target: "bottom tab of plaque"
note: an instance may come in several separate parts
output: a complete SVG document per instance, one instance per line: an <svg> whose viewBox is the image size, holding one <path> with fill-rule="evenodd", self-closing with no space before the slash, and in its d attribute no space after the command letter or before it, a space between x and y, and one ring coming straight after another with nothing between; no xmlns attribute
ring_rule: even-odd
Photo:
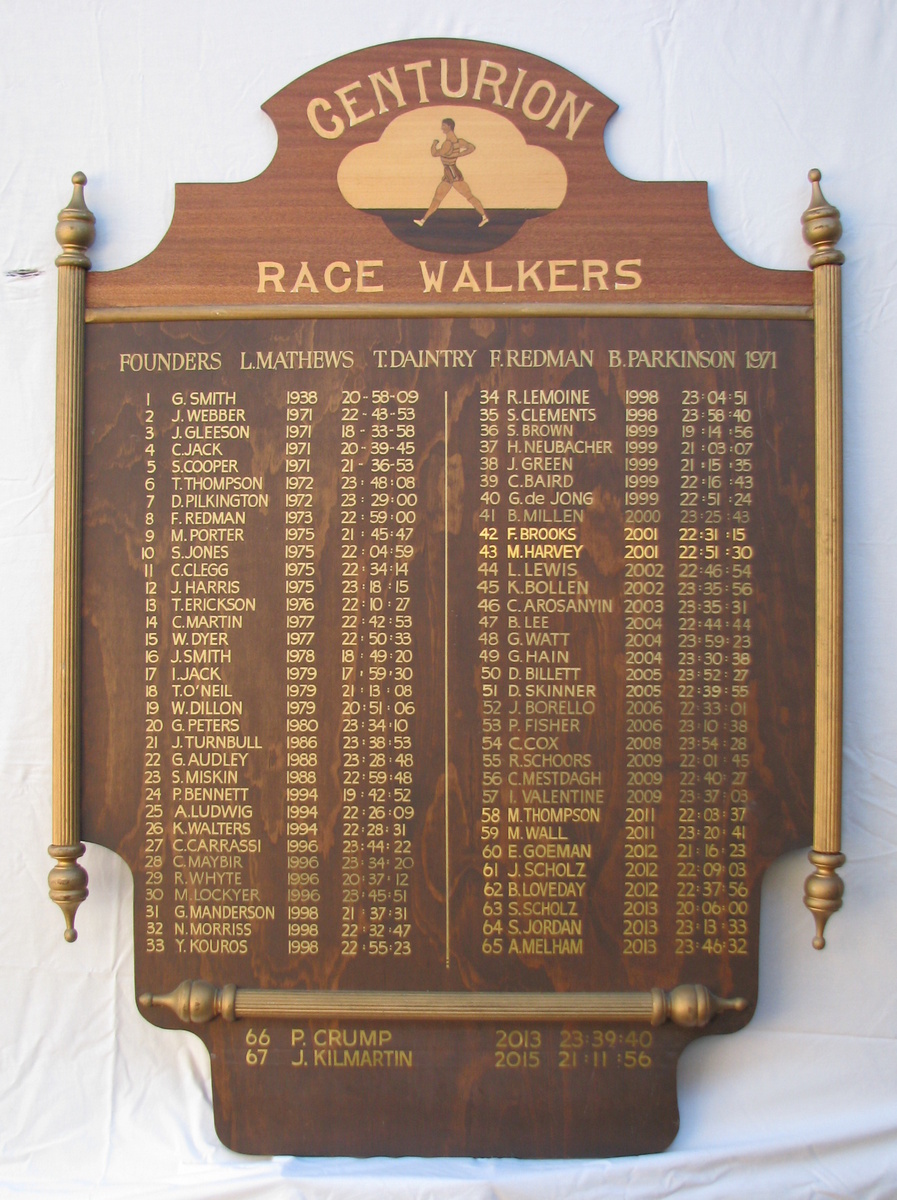
<svg viewBox="0 0 897 1200"><path fill-rule="evenodd" d="M663 1151L679 1129L675 1071L681 1051L700 1031L669 1023L569 1021L444 1022L397 1020L278 1019L211 1022L198 1030L211 1052L216 1131L232 1150L252 1154L380 1156L467 1156L543 1158L618 1156ZM714 1032L730 1031L745 1020L741 1013L726 1012L714 1019ZM277 1128L277 1151L271 1146L271 1130Z"/></svg>

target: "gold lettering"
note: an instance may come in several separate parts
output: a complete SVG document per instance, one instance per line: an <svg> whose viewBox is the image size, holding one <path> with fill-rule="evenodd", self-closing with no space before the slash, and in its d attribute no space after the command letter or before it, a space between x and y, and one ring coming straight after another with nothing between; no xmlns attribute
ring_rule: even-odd
<svg viewBox="0 0 897 1200"><path fill-rule="evenodd" d="M513 284L501 285L493 285L493 261L487 260L485 264L486 292L511 292Z"/></svg>
<svg viewBox="0 0 897 1200"><path fill-rule="evenodd" d="M481 98L481 93L483 86L491 88L494 98L492 103L501 107L502 103L499 88L507 79L507 70L503 65L489 60L481 60L480 66L472 98L478 102ZM496 74L491 78L487 77L491 68Z"/></svg>
<svg viewBox="0 0 897 1200"><path fill-rule="evenodd" d="M578 286L574 283L560 283L559 280L565 276L567 267L576 267L576 260L549 260L549 292L566 291L576 291Z"/></svg>
<svg viewBox="0 0 897 1200"><path fill-rule="evenodd" d="M318 116L318 109L327 112L331 111L331 105L325 98L316 98L309 102L307 109L307 115L309 122L316 133L323 138L332 140L337 138L344 132L345 124L338 115L333 114L333 123L328 129L320 123Z"/></svg>
<svg viewBox="0 0 897 1200"><path fill-rule="evenodd" d="M569 108L567 139L571 141L587 113L593 106L591 102L584 102L578 116L575 111L576 95L568 90L565 95L564 99L558 107L554 115L546 126L552 130L556 129L565 110Z"/></svg>
<svg viewBox="0 0 897 1200"><path fill-rule="evenodd" d="M518 74L507 103L503 106L509 109L513 109L516 100L524 78L527 74L527 70L523 68L518 68Z"/></svg>
<svg viewBox="0 0 897 1200"><path fill-rule="evenodd" d="M537 291L543 291L544 287L536 272L542 264L542 260L538 260L531 266L527 268L525 264L525 260L518 260L518 291L524 291L526 286L526 280L529 279L534 283Z"/></svg>
<svg viewBox="0 0 897 1200"><path fill-rule="evenodd" d="M608 264L603 260L583 260L583 291L590 291L592 280L597 282L599 290L608 290L606 279Z"/></svg>
<svg viewBox="0 0 897 1200"><path fill-rule="evenodd" d="M547 80L539 80L531 86L524 99L522 106L522 111L527 118L534 121L544 120L555 101L557 93L553 84ZM547 99L540 109L536 110L534 106L536 97L541 90L547 91Z"/></svg>
<svg viewBox="0 0 897 1200"><path fill-rule="evenodd" d="M425 293L429 293L432 289L441 294L445 268L447 264L447 260L442 260L439 266L438 273L431 272L425 260L420 260L420 265L422 273Z"/></svg>
<svg viewBox="0 0 897 1200"><path fill-rule="evenodd" d="M463 98L467 94L468 86L468 59L465 57L460 60L460 81L459 88L453 92L448 86L448 62L446 58L441 59L441 89L444 96L457 99Z"/></svg>
<svg viewBox="0 0 897 1200"><path fill-rule="evenodd" d="M357 270L357 284L356 289L359 293L364 292L383 292L383 285L365 282L374 278L373 272L375 268L383 266L383 260L356 260Z"/></svg>
<svg viewBox="0 0 897 1200"><path fill-rule="evenodd" d="M300 288L307 288L314 293L318 293L318 289L309 270L307 261L303 261L295 282L291 290L292 294L298 292Z"/></svg>
<svg viewBox="0 0 897 1200"><path fill-rule="evenodd" d="M463 288L467 288L478 293L481 290L477 282L472 273L469 260L464 260L463 267L452 290L456 292Z"/></svg>
<svg viewBox="0 0 897 1200"><path fill-rule="evenodd" d="M360 80L343 87L335 89L335 93L339 98L349 118L350 128L371 118L375 115L374 110L370 108L367 112L360 114L356 113L355 106L358 101L356 97L349 97L349 93L362 87Z"/></svg>
<svg viewBox="0 0 897 1200"><path fill-rule="evenodd" d="M616 290L634 290L641 286L642 280L641 273L630 268L641 266L641 259L621 260L616 263L615 272L618 277L633 281L625 283L616 281L614 285Z"/></svg>
<svg viewBox="0 0 897 1200"><path fill-rule="evenodd" d="M406 107L406 102L397 79L395 67L391 67L387 69L388 78L378 71L368 75L373 87L379 108L379 113L382 114L388 111L383 99L380 89L381 84L394 96L397 102L397 107Z"/></svg>
<svg viewBox="0 0 897 1200"><path fill-rule="evenodd" d="M284 292L284 288L281 282L284 274L284 266L277 262L258 262L259 278L258 293L264 293L269 282L273 283L275 292Z"/></svg>
<svg viewBox="0 0 897 1200"><path fill-rule="evenodd" d="M325 283L329 290L335 293L341 293L346 291L351 285L351 270L348 264L344 262L339 261L328 264L325 269L324 274ZM347 278L342 283L338 285L333 281L333 271L340 270L346 273Z"/></svg>
<svg viewBox="0 0 897 1200"><path fill-rule="evenodd" d="M422 60L411 64L406 64L403 69L407 72L413 72L416 74L419 91L419 103L424 104L430 103L426 91L423 76L423 71L432 67L431 60Z"/></svg>

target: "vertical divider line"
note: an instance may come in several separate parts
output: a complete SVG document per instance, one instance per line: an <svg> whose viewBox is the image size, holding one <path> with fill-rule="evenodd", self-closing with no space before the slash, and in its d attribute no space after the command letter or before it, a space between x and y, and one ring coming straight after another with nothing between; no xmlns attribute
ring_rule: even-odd
<svg viewBox="0 0 897 1200"><path fill-rule="evenodd" d="M445 960L446 969L450 969L450 884L449 867L450 863L449 828L449 700L448 655L449 616L448 561L449 527L448 518L449 461L448 446L449 433L448 424L448 391L444 390L444 593L444 811L445 833L445 939L446 943Z"/></svg>

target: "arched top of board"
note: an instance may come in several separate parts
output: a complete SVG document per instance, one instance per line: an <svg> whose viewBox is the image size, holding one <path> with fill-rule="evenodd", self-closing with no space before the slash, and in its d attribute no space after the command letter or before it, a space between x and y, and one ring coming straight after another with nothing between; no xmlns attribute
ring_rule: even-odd
<svg viewBox="0 0 897 1200"><path fill-rule="evenodd" d="M419 305L422 312L448 304L547 304L560 306L719 305L810 305L813 292L810 273L771 271L744 262L722 241L713 225L703 182L636 182L615 171L604 150L604 129L617 106L594 87L554 63L508 47L449 39L398 42L362 50L325 64L288 85L263 106L278 128L278 150L268 169L255 179L236 184L179 184L172 226L156 250L131 267L90 277L88 308L282 305L294 310L298 306Z"/></svg>

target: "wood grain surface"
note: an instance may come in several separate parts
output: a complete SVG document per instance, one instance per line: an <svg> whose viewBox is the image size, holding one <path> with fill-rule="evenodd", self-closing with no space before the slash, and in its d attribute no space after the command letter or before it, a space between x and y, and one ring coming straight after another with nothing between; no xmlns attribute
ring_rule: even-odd
<svg viewBox="0 0 897 1200"><path fill-rule="evenodd" d="M814 659L813 324L810 320L516 315L427 316L427 304L446 303L809 305L811 276L752 268L722 244L710 222L704 184L635 183L610 167L602 141L613 103L554 64L503 47L439 40L362 50L295 81L265 106L278 128L278 153L263 176L239 185L179 185L174 223L161 246L141 264L89 278L90 307L370 303L369 317L98 322L88 325L83 526L83 836L117 851L135 872L136 993L168 993L186 979L267 989L541 993L643 991L692 982L748 1004L699 1030L621 1023L216 1020L196 1029L211 1051L216 1128L228 1146L247 1153L559 1157L644 1153L668 1146L677 1128L675 1062L692 1037L742 1028L756 1004L761 877L776 857L811 840ZM497 209L489 248L476 250L479 213L461 192L417 227L414 208L384 208L389 173L365 167L350 188L340 166L352 150L381 143L414 164L419 127L445 139L441 120L456 110L458 135L476 127L476 108L487 109L511 179L524 145L551 152L567 183L557 209ZM594 773L592 821L519 815L572 802L559 775L520 782L536 751ZM640 804L635 689L644 662L657 663L659 730L651 745L656 798ZM633 537L661 583L656 637L648 642L629 604ZM631 891L634 826L656 854L655 891ZM543 680L573 679L587 703L538 708ZM561 907L524 909L524 880L563 882ZM449 155L444 143L420 182L422 217ZM259 263L281 264L283 291L259 290ZM488 140L458 161L472 190ZM466 58L467 94L448 100L440 89L440 60L455 91ZM318 122L345 121L339 137L320 137L306 115L313 99ZM378 304L420 303L420 317L386 317ZM424 292L421 260L443 273L443 291ZM482 170L483 194L500 196L500 175ZM380 790L404 813L379 821ZM161 1027L183 1027L170 1010L145 1014ZM385 110L350 125L378 92ZM569 566L543 571L543 544ZM550 183L561 177L545 157L534 160ZM687 715L695 677L699 726ZM589 603L550 607L574 593Z"/></svg>
<svg viewBox="0 0 897 1200"><path fill-rule="evenodd" d="M766 271L744 262L722 242L712 224L704 182L635 182L611 166L604 147L605 126L617 107L593 87L556 65L518 50L458 40L405 42L363 50L316 69L286 87L263 107L277 128L278 149L269 167L255 179L233 184L177 184L174 221L159 248L138 264L88 278L89 307L279 303L347 304L361 300L428 304L440 300L591 302L811 304L812 288L810 273ZM392 121L425 110L433 116L426 142L441 136L441 120L459 107L483 109L515 127L528 145L556 155L567 177L566 197L558 209L526 222L509 242L492 250L478 250L470 230L459 229L460 249L452 250L452 238L428 250L397 239L381 216L352 209L338 187L338 172L349 151L378 141ZM561 282L579 281L579 291L551 291L547 263L601 260L609 265L608 288L583 291L576 267ZM438 159L421 175L418 208L409 212L401 228L407 237L415 234L414 218L423 216L441 172ZM557 96L543 121L526 117L522 107L530 85L544 80ZM308 105L319 97L332 106L320 119L340 117L346 128L337 138L320 137L308 121ZM405 106L381 87L385 112L380 112L369 76L395 69ZM501 64L510 81L496 92L485 86L473 98L482 61ZM420 260L434 267L445 258L449 263L443 295L424 291ZM283 265L283 293L269 285L260 296L258 262ZM571 139L568 108L553 129L549 128L568 91L575 95L575 113L590 105ZM628 291L614 285L633 281L615 275L615 264L640 259L641 286ZM358 293L356 262L380 262L369 286L382 286L382 292ZM334 282L352 281L345 292L334 293L324 284L324 269L332 262L346 263L351 271L335 273ZM460 91L462 59L468 63L466 95L454 99L442 93L440 64L446 60L448 90ZM541 263L541 292L531 278L518 288L518 262ZM358 82L360 86L346 95L356 114L375 113L353 126L335 91ZM480 290L452 291L465 257ZM491 152L481 141L475 154L461 161L468 180L476 183L477 161ZM291 291L305 261L319 292ZM421 105L417 73L404 68L425 61L433 65L423 73L427 106ZM493 261L493 287L513 286L510 292L487 292L485 262ZM538 113L551 93L543 88L533 98L528 111ZM522 91L510 109L511 84L525 71ZM476 213L452 209L452 218L469 217L475 230Z"/></svg>

